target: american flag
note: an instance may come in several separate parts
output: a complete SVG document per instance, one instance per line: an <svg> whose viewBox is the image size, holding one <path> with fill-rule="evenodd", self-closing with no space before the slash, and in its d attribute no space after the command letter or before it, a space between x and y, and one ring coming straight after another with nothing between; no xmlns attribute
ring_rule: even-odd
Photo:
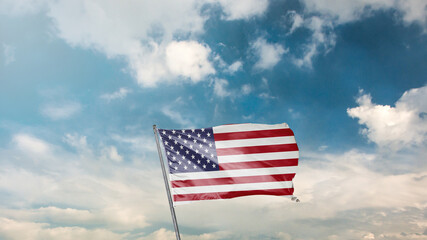
<svg viewBox="0 0 427 240"><path fill-rule="evenodd" d="M209 128L172 130L164 129L158 129L161 140L165 149L168 163L171 189L174 205L202 200L225 199L251 195L272 195L279 196L292 195L294 191L292 180L295 175L295 171L298 164L299 152L293 132L286 123L272 125L260 124L243 124L223 125Z"/></svg>

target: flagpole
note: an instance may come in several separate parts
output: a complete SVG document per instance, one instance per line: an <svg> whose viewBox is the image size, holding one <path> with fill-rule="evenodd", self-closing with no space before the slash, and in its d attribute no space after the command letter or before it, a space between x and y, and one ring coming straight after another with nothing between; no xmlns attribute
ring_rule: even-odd
<svg viewBox="0 0 427 240"><path fill-rule="evenodd" d="M153 125L153 129L156 141L159 158L161 165L164 180L170 209L174 226L176 236L177 240L181 240L178 226L175 211L172 200L169 184L166 172L162 154L159 142L159 138L157 133L158 133L156 125Z"/></svg>

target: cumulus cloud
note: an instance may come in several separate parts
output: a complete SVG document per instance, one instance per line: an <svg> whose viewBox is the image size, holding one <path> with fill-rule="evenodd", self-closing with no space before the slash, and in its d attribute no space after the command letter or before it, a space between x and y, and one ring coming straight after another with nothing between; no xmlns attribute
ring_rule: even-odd
<svg viewBox="0 0 427 240"><path fill-rule="evenodd" d="M230 20L247 19L255 16L259 16L265 12L268 6L268 0L244 0L240 1L228 0L216 0L221 4L225 13L225 19Z"/></svg>
<svg viewBox="0 0 427 240"><path fill-rule="evenodd" d="M202 80L207 75L215 73L215 71L212 65L209 61L208 58L211 51L209 47L194 41L182 41L178 42L174 41L167 46L166 51L166 61L167 65L172 73L178 76L182 76L190 79L194 82L198 82Z"/></svg>
<svg viewBox="0 0 427 240"><path fill-rule="evenodd" d="M0 218L0 236L2 239L19 240L52 240L59 239L70 240L74 239L89 240L106 240L104 239L118 240L125 239L125 234L119 234L103 229L95 229L91 230L79 227L50 227L50 225L45 223L37 223L33 222L17 221L12 219L4 218Z"/></svg>
<svg viewBox="0 0 427 240"><path fill-rule="evenodd" d="M60 120L67 119L71 117L81 111L81 104L78 102L64 102L62 103L51 103L44 105L41 109L41 113L45 116L53 120Z"/></svg>
<svg viewBox="0 0 427 240"><path fill-rule="evenodd" d="M126 88L123 87L118 90L112 93L107 93L100 96L103 99L107 100L108 102L117 99L124 99L128 94L132 92L132 90L127 88Z"/></svg>
<svg viewBox="0 0 427 240"><path fill-rule="evenodd" d="M202 14L202 8L208 4L217 4L224 10L226 20L248 19L254 16L259 16L267 10L268 0L254 0L236 1L222 0L206 0L202 1L192 0L180 2L167 0L154 1L130 1L124 2L117 0L102 1L98 0L87 1L83 0L71 1L62 0L58 1L44 0L38 1L1 1L0 8L7 13L17 12L22 14L40 12L46 13L53 23L54 34L61 38L71 46L99 51L109 58L122 59L127 65L127 70L137 81L142 87L154 87L160 82L174 83L181 80L189 79L193 82L199 82L206 76L216 72L208 58L211 51L207 45L196 41L199 35L204 32L203 26L208 17Z"/></svg>
<svg viewBox="0 0 427 240"><path fill-rule="evenodd" d="M283 48L280 44L273 44L269 43L263 38L258 38L256 41L252 42L251 47L256 54L258 60L255 64L255 68L263 70L270 69L274 67L281 59L282 55L288 51Z"/></svg>
<svg viewBox="0 0 427 240"><path fill-rule="evenodd" d="M303 55L298 57L293 57L293 62L299 67L303 67L312 68L312 64L313 58L317 56L321 51L326 53L332 49L335 45L336 41L336 37L333 31L334 27L333 23L330 19L313 16L307 18L303 20L301 16L291 11L291 15L293 15L293 23L289 34L290 34L300 27L305 27L311 31L311 36L309 42L303 45Z"/></svg>
<svg viewBox="0 0 427 240"><path fill-rule="evenodd" d="M229 72L231 74L233 74L238 71L241 70L243 65L241 61L236 61L233 63L229 66L228 65L227 72Z"/></svg>
<svg viewBox="0 0 427 240"><path fill-rule="evenodd" d="M370 141L375 142L378 146L388 148L393 150L397 150L408 147L420 145L426 142L427 128L427 121L426 117L427 109L427 86L406 91L396 103L394 107L387 105L379 105L372 103L372 97L368 94L362 93L357 99L358 107L347 109L347 114L353 118L358 118L359 124L366 126L361 131Z"/></svg>
<svg viewBox="0 0 427 240"><path fill-rule="evenodd" d="M180 206L176 209L182 227L197 226L201 233L196 235L182 234L187 239L295 239L308 224L311 230L306 233L308 238L319 239L328 239L331 226L330 222L339 220L341 224L332 227L336 239L360 239L372 232L376 236L392 236L401 232L423 232L427 222L417 213L427 210L427 196L424 190L427 179L427 174L421 165L417 167L417 171L398 174L375 171L374 165L380 157L376 154L354 150L342 154L314 153L304 153L295 181L296 195L303 201L297 204L285 198L268 196L255 196L222 201L211 201ZM55 151L49 151L45 157L49 162L43 169L32 167L14 159L19 158L32 158L27 155L21 155L21 149L0 149L0 160L3 167L0 171L0 191L7 193L6 199L0 200L2 216L0 227L0 237L8 239L49 239L61 238L67 236L83 239L91 238L120 239L173 239L174 233L157 225L170 218L160 170L157 164L154 170L150 170L150 161L140 158L137 162L124 162L104 161L104 145L98 144L98 148L88 144L85 136L73 134L64 137L69 145L88 150L76 153L54 145ZM147 145L146 141L134 141L140 146ZM394 157L388 161L399 161L400 157ZM113 138L114 141L128 141L121 139ZM52 146L50 142L42 141L47 145ZM24 225L29 231L22 231ZM397 222L400 228L394 229ZM213 229L207 232L202 229ZM367 229L362 232L356 229ZM385 214L378 214L379 210Z"/></svg>
<svg viewBox="0 0 427 240"><path fill-rule="evenodd" d="M402 0L392 1L374 0L370 1L358 0L354 1L314 0L303 0L304 7L303 14L300 14L295 11L289 11L288 15L291 25L288 35L294 33L296 29L303 27L311 31L312 34L308 42L303 44L301 56L292 56L294 64L300 67L312 68L313 59L320 54L326 54L335 47L336 41L336 36L334 32L335 28L340 25L360 20L370 16L377 11L397 10L397 13L401 15L403 23L407 24L411 24L415 23L421 25L426 32L427 26L427 2L420 0Z"/></svg>
<svg viewBox="0 0 427 240"><path fill-rule="evenodd" d="M104 158L118 163L123 161L123 157L119 154L116 147L114 146L104 147L103 152Z"/></svg>
<svg viewBox="0 0 427 240"><path fill-rule="evenodd" d="M13 136L13 141L19 149L20 149L25 152L33 154L44 154L49 152L51 148L49 144L42 140L33 136L26 134L17 134Z"/></svg>
<svg viewBox="0 0 427 240"><path fill-rule="evenodd" d="M335 19L340 24L358 20L364 17L369 16L372 12L382 10L397 9L403 16L404 22L409 24L415 22L425 25L427 20L427 11L426 13L427 2L420 0L404 0L390 1L376 0L366 1L362 0L350 1L339 1L339 2L331 0L303 0L304 3L308 12L317 12Z"/></svg>
<svg viewBox="0 0 427 240"><path fill-rule="evenodd" d="M222 98L227 97L232 95L231 91L228 90L227 87L229 84L227 80L223 79L216 79L214 82L214 94L217 96Z"/></svg>

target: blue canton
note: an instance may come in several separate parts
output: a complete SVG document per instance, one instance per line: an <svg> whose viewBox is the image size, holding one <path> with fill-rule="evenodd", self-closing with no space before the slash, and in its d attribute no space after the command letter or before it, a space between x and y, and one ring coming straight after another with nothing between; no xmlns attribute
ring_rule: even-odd
<svg viewBox="0 0 427 240"><path fill-rule="evenodd" d="M166 152L170 173L196 172L211 171L218 171L219 169L213 132L213 128L203 128L201 129L189 129L175 130L159 129L159 134Z"/></svg>

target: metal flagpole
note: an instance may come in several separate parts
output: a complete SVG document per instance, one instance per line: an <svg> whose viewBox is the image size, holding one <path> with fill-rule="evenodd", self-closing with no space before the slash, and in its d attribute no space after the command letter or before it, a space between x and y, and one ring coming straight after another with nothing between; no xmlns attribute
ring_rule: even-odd
<svg viewBox="0 0 427 240"><path fill-rule="evenodd" d="M162 155L160 146L159 142L159 138L157 132L158 132L157 129L156 125L153 125L153 129L157 145L158 155L159 153L159 159L161 164L163 176L165 184L167 194L170 208L171 213L175 231L176 236L177 240L181 240L178 226L175 211L173 205L170 189L168 180Z"/></svg>

